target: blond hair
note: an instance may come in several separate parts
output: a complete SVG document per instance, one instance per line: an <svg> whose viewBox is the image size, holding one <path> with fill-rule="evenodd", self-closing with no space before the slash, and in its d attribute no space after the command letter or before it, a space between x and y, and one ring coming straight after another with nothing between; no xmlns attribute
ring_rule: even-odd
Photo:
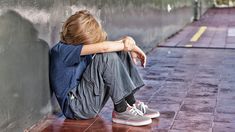
<svg viewBox="0 0 235 132"><path fill-rule="evenodd" d="M77 12L68 18L64 24L63 25L61 35L61 41L67 44L75 44L73 45L80 44L89 44L101 42L106 40L107 39L107 35L105 31L103 30L101 26L96 20L90 13L90 12L86 10L82 10L78 12Z"/></svg>

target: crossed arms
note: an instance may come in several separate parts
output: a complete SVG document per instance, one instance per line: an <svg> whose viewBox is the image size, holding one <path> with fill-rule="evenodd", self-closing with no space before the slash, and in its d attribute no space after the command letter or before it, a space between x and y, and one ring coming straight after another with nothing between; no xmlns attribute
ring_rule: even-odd
<svg viewBox="0 0 235 132"><path fill-rule="evenodd" d="M112 52L123 51L130 52L132 59L135 64L137 64L137 60L140 60L142 66L145 67L147 58L145 53L136 45L134 39L131 37L127 36L117 41L106 41L98 43L86 45L84 45L81 51L81 55L86 55L98 53L103 53Z"/></svg>

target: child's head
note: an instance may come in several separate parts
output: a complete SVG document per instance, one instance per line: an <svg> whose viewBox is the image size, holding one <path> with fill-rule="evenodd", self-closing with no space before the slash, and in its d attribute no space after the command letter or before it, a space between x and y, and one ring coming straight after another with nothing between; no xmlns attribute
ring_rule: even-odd
<svg viewBox="0 0 235 132"><path fill-rule="evenodd" d="M82 11L77 12L73 15L68 18L64 24L62 28L61 37L61 41L68 44L89 44L101 42L106 40L107 36L106 32L103 30L101 26L96 20L90 13L90 12L86 10L82 10Z"/></svg>

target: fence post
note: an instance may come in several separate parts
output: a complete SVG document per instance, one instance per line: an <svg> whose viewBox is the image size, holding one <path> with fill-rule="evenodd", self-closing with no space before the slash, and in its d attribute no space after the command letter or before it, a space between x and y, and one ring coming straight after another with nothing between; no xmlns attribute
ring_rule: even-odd
<svg viewBox="0 0 235 132"><path fill-rule="evenodd" d="M196 21L200 19L201 13L201 5L202 7L201 2L200 0L194 0L193 4L194 8L194 21Z"/></svg>

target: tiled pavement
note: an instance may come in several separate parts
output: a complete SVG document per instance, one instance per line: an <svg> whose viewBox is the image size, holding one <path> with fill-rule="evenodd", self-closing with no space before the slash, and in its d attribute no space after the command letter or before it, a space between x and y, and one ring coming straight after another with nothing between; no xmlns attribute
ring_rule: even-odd
<svg viewBox="0 0 235 132"><path fill-rule="evenodd" d="M158 109L161 113L161 117L157 119L154 119L152 124L144 127L134 127L116 124L111 121L112 102L110 100L100 114L95 119L79 121L68 120L60 117L51 116L41 122L39 126L34 127L33 131L37 129L45 132L58 131L66 131L71 132L75 131L100 132L112 131L123 132L146 132L150 131L161 132L235 132L235 69L235 50L229 49L216 49L180 48L172 48L160 47L162 48L157 48L148 54L148 63L145 69L140 68L140 72L146 84L146 86L139 90L136 95L136 98L146 102L151 108Z"/></svg>

